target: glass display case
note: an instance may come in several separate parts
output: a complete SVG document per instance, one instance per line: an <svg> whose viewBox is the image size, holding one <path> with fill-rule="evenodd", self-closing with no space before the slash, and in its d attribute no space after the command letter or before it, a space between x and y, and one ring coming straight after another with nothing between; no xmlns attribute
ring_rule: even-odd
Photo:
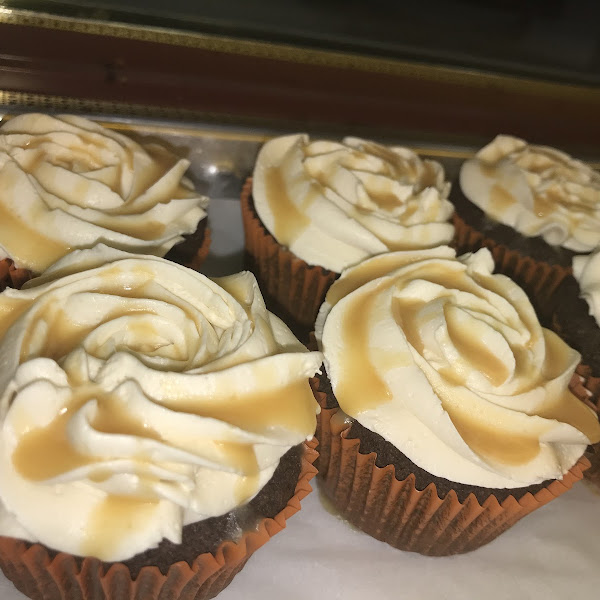
<svg viewBox="0 0 600 600"><path fill-rule="evenodd" d="M580 154L592 153L600 128L598 116L598 56L593 17L595 5L591 0L521 3L499 0L478 3L470 0L438 1L417 5L380 1L367 6L359 2L263 2L250 4L236 1L195 3L179 1L167 4L159 2L3 2L0 10L3 44L0 66L4 104L44 103L63 109L110 114L116 113L256 125L278 129L342 132L348 128L380 138L419 138L439 142L478 145L501 131L546 143L559 144Z"/></svg>
<svg viewBox="0 0 600 600"><path fill-rule="evenodd" d="M523 3L512 0L461 0L418 3L296 0L288 2L206 1L86 1L0 2L0 107L3 119L24 111L80 113L142 140L160 140L191 161L191 180L212 199L209 211L213 245L204 272L215 277L244 268L239 194L263 142L281 133L302 131L337 138L348 134L407 145L443 163L451 180L456 178L461 162L498 133L508 133L565 149L600 166L600 55L595 2L558 0ZM219 599L230 600L245 598L288 599L390 597L441 598L526 598L550 600L573 596L594 597L600 585L597 563L600 550L600 491L586 482L523 520L490 544L470 554L439 559L400 552L352 528L337 516L316 488L284 531L261 549ZM0 575L0 597L7 600L25 599Z"/></svg>

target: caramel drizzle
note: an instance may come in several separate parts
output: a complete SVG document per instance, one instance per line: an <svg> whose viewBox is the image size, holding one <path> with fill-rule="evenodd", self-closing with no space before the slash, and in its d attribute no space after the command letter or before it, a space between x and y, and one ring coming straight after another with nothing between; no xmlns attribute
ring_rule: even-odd
<svg viewBox="0 0 600 600"><path fill-rule="evenodd" d="M288 194L286 185L281 172L279 168L273 167L267 170L265 174L266 199L273 218L273 234L281 244L289 247L302 233L310 224L310 220L295 204ZM304 201L304 211L314 200L318 194L317 190L312 190Z"/></svg>
<svg viewBox="0 0 600 600"><path fill-rule="evenodd" d="M391 392L381 377L369 353L368 326L376 296L394 285L402 286L402 278L398 277L394 282L383 280L377 287L353 300L343 316L342 332L345 351L343 357L343 370L336 391L344 410L354 416L363 411L375 408L391 400ZM539 431L529 434L505 432L499 437L497 426L466 412L458 398L452 398L466 381L443 370L439 373L448 383L434 384L434 389L459 434L474 452L490 460L510 465L526 464L540 452ZM495 386L503 383L509 376L507 368L489 349L447 320L448 333L462 358L484 374ZM600 439L600 425L587 408L567 390L560 397L545 404L537 413L541 417L569 424L583 433L592 441ZM516 364L523 363L516 375L530 375L535 379L531 387L539 386L548 375L557 376L567 365L567 347L557 338L548 344L544 373L534 373L528 354L529 348L522 348ZM425 349L420 336L418 314L426 303L418 300L402 300L395 298L392 306L393 314L411 346L423 357ZM419 270L419 278L431 280L451 288L477 293L477 285L459 273L436 272L436 264ZM358 288L368 277L368 267L357 271L356 277L346 282L343 289L336 291L332 303L340 299L344 292ZM499 283L490 279L492 291L499 292ZM525 314L520 314L526 323L535 327ZM375 273L382 274L382 265L376 265ZM450 393L448 386L460 386ZM536 339L534 332L531 343Z"/></svg>

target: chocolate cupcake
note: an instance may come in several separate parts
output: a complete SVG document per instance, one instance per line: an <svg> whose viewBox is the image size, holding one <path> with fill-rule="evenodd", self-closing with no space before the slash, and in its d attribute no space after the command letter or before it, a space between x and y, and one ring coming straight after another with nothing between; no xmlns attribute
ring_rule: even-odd
<svg viewBox="0 0 600 600"><path fill-rule="evenodd" d="M291 135L274 139L264 146L259 154L251 183L247 182L242 197L242 207L249 263L273 306L284 318L306 330L312 329L316 315L327 289L343 269L373 255L399 249L433 247L452 240L453 228L449 221L453 206L448 202L449 184L445 182L443 167L434 161L423 160L406 148L385 146L354 138L345 138L341 143L330 141L310 141L307 135Z"/></svg>
<svg viewBox="0 0 600 600"><path fill-rule="evenodd" d="M550 326L570 345L581 353L582 362L576 370L589 396L588 401L600 415L600 300L598 296L600 289L600 254L598 250L588 256L576 256L573 260L573 274L566 277L545 306ZM588 453L592 466L584 476L600 485L600 445L596 444Z"/></svg>
<svg viewBox="0 0 600 600"><path fill-rule="evenodd" d="M95 249L72 252L20 290L6 289L0 296L0 400L3 420L0 448L0 567L19 589L33 598L143 598L213 597L234 577L253 552L284 526L286 519L299 509L299 500L311 490L307 482L314 474L315 444L305 445L315 430L317 407L308 381L323 361L319 352L307 352L280 320L267 311L253 276L246 272L213 281L189 269L157 257L134 255L99 245Z"/></svg>
<svg viewBox="0 0 600 600"><path fill-rule="evenodd" d="M126 251L163 256L179 243L184 242L182 250L173 250L175 259L195 267L207 255L210 239L206 225L207 198L195 192L191 182L183 176L190 163L156 144L143 146L127 137L81 117L65 115L55 117L41 114L24 114L6 121L0 130L0 182L3 192L0 202L0 256L13 261L17 267L39 274L58 259L74 249L91 247L101 242Z"/></svg>
<svg viewBox="0 0 600 600"><path fill-rule="evenodd" d="M498 270L509 275L530 293L531 298L552 293L569 272L573 256L578 253L589 253L600 244L600 175L588 166L553 148L531 145L515 137L500 135L478 152L475 158L465 162L461 169L459 186L454 186L452 198L456 210L454 218L458 252L472 251L484 246L491 250Z"/></svg>
<svg viewBox="0 0 600 600"><path fill-rule="evenodd" d="M398 548L435 556L471 551L487 543L531 511L559 495L581 478L589 463L583 455L589 442L600 441L600 426L594 412L568 389L580 356L551 331L542 328L525 293L507 277L492 274L494 264L487 249L457 259L449 247L430 250L392 253L373 258L345 272L329 291L316 323L316 333L323 349L328 380L322 376L313 383L322 407L317 435L321 445L319 470L324 490L341 514L366 532Z"/></svg>
<svg viewBox="0 0 600 600"><path fill-rule="evenodd" d="M600 300L598 296L600 289L600 255L597 250L594 254L583 256L576 256L573 260L573 274L566 277L546 304L545 310L546 318L550 320L553 329L571 346L578 350L582 356L582 362L590 367L593 373L600 377Z"/></svg>

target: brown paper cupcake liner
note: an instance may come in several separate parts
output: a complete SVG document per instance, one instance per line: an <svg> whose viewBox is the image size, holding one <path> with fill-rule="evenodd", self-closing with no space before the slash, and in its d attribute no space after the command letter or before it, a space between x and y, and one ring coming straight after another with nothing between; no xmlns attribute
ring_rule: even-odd
<svg viewBox="0 0 600 600"><path fill-rule="evenodd" d="M461 503L453 489L441 499L433 482L421 490L417 490L415 476L411 474L402 481L396 479L394 466L377 467L375 453L360 454L360 439L348 439L350 424L340 418L340 408L327 408L327 395L318 390L319 379L312 379L313 390L322 408L317 431L320 446L319 475L322 488L344 518L373 537L399 549L434 556L450 555L471 551L491 541L526 515L560 495L583 477L583 471L589 467L589 461L584 457L559 481L554 481L536 493L527 493L517 501L512 495L500 502L492 494L481 504L472 493Z"/></svg>
<svg viewBox="0 0 600 600"><path fill-rule="evenodd" d="M173 564L165 575L156 567L142 567L137 577L133 578L128 568L121 563L113 563L105 573L103 563L94 557L77 560L71 555L62 553L52 556L44 545L32 544L14 538L0 537L0 566L5 574L19 590L34 600L201 600L213 598L227 586L255 551L286 526L286 521L300 509L300 502L312 489L309 482L317 472L313 465L318 455L315 449L318 442L314 439L304 445L301 470L294 494L284 509L273 518L264 518L255 530L244 533L238 542L229 541L222 543L214 553L200 554L190 566L186 561Z"/></svg>
<svg viewBox="0 0 600 600"><path fill-rule="evenodd" d="M497 272L507 275L525 290L542 319L547 318L544 309L544 303L539 301L552 295L566 276L571 273L571 269L557 265L553 265L535 260L494 241L466 223L456 212L453 216L453 222L455 229L454 245L458 255L468 252L474 252L483 247L488 248L493 256Z"/></svg>
<svg viewBox="0 0 600 600"><path fill-rule="evenodd" d="M4 290L6 287L19 288L27 281L33 277L32 272L26 269L16 268L13 261L10 258L0 259L0 292Z"/></svg>
<svg viewBox="0 0 600 600"><path fill-rule="evenodd" d="M276 241L263 225L255 210L251 196L252 186L252 178L248 178L243 187L241 197L241 204L245 238L245 247L250 267L256 276L268 304L286 321L290 319L306 331L313 326L319 309L330 286L339 274L319 266L312 266L302 260Z"/></svg>

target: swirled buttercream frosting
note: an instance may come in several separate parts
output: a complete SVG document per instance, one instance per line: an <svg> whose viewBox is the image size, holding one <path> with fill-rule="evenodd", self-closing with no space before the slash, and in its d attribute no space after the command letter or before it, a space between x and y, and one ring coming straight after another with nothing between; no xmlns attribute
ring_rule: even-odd
<svg viewBox="0 0 600 600"><path fill-rule="evenodd" d="M574 256L572 264L573 270L573 274L579 285L581 297L585 299L589 307L589 314L593 316L600 327L600 251L597 250L593 253L586 256Z"/></svg>
<svg viewBox="0 0 600 600"><path fill-rule="evenodd" d="M276 138L265 144L259 154L253 176L253 197L256 211L262 222L275 239L308 264L321 266L337 272L368 257L392 250L433 247L451 240L454 233L453 227L448 221L454 209L447 199L451 185L445 181L443 167L435 161L421 159L407 148L386 146L351 137L345 138L341 143L330 141L311 141L307 135L300 134Z"/></svg>
<svg viewBox="0 0 600 600"><path fill-rule="evenodd" d="M0 534L40 542L56 550L113 561L125 559L156 545L164 538L179 544L183 525L223 514L249 501L270 479L285 451L314 435L317 407L308 380L321 366L322 354L306 350L279 319L267 311L253 275L247 272L214 280L161 258L129 254L103 246L71 253L21 290L8 289L0 295L0 414L2 421L0 441Z"/></svg>
<svg viewBox="0 0 600 600"><path fill-rule="evenodd" d="M526 237L541 236L549 245L562 246L576 252L590 252L600 244L600 174L585 164L558 150L549 147L533 145L515 137L500 135L478 152L475 158L464 162L460 174L460 186L466 197L496 221L512 227Z"/></svg>
<svg viewBox="0 0 600 600"><path fill-rule="evenodd" d="M542 328L524 291L504 275L492 275L494 264L488 249L456 258L453 249L442 247L430 250L392 253L375 257L345 271L329 291L316 325L333 390L342 410L398 448L417 465L433 475L460 483L491 488L523 487L549 479L560 479L579 459L590 442L600 441L600 425L594 414L567 389L580 355L549 330Z"/></svg>
<svg viewBox="0 0 600 600"><path fill-rule="evenodd" d="M190 161L178 157L157 144L141 145L127 137L81 117L64 115L55 117L41 114L24 114L7 121L0 130L0 258L7 255L19 266L39 273L73 249L91 247L100 242L126 251L163 256L175 244L183 240L183 234L194 233L200 220L205 218L208 199L195 192L190 181L184 177Z"/></svg>

